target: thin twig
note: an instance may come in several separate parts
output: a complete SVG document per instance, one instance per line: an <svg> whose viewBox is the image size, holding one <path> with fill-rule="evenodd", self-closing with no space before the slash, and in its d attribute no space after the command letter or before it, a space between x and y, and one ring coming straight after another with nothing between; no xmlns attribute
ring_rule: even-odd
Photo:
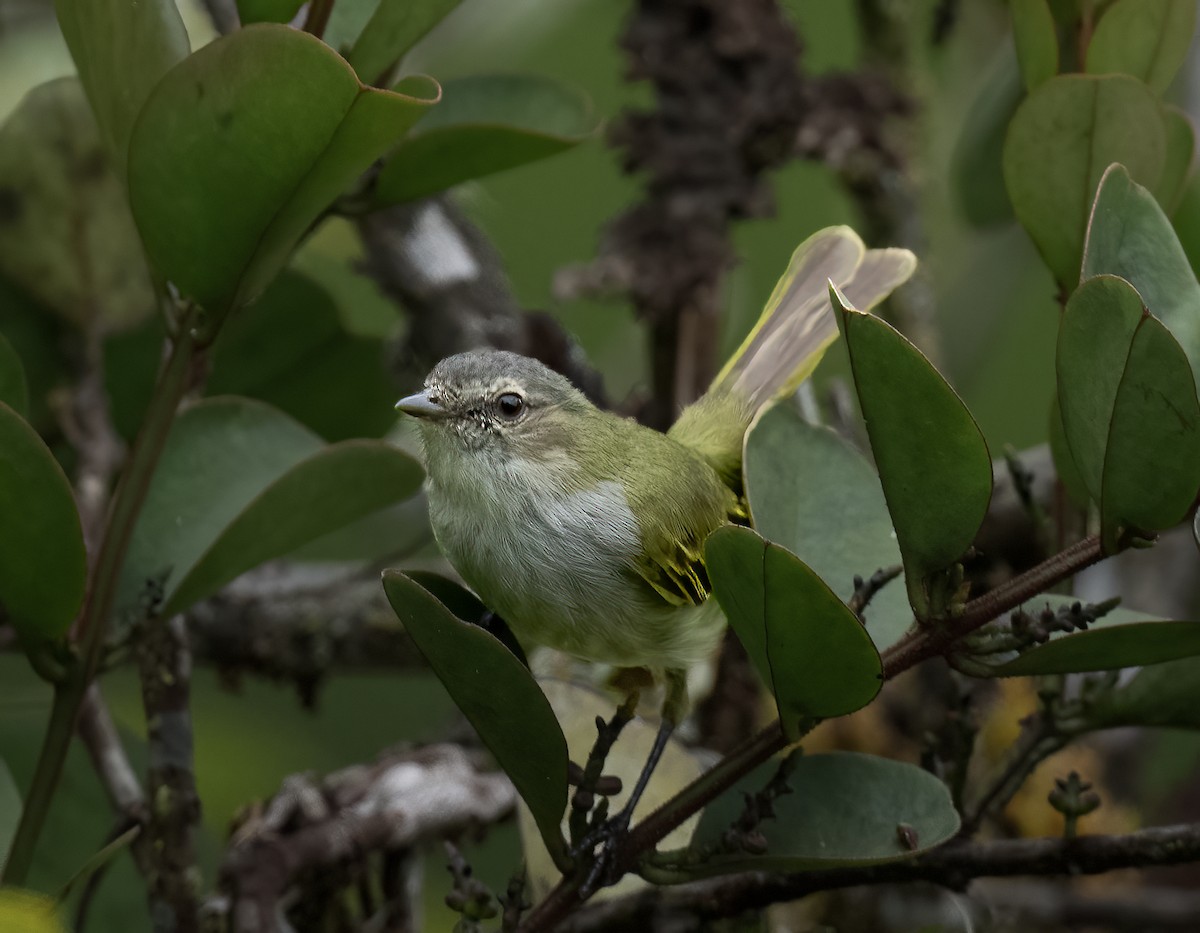
<svg viewBox="0 0 1200 933"><path fill-rule="evenodd" d="M847 604L851 611L862 620L864 611L877 593L886 585L897 578L903 571L903 565L895 565L890 567L878 569L866 580L858 576L854 576L854 590Z"/></svg>
<svg viewBox="0 0 1200 933"><path fill-rule="evenodd" d="M684 913L700 922L731 916L779 902L795 900L815 892L864 885L924 881L961 891L972 879L984 877L1095 874L1123 868L1178 864L1200 860L1200 824L1184 824L1143 830L1122 835L1085 836L1070 840L1047 838L980 842L956 841L906 860L883 865L853 867L793 874L749 873L667 888L651 888L590 906L557 928L564 933L597 933L601 931L656 928L661 920Z"/></svg>

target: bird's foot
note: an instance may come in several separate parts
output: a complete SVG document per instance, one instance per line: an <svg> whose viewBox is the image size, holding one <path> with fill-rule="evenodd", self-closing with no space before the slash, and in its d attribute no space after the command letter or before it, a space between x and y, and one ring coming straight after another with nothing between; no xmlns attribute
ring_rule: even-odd
<svg viewBox="0 0 1200 933"><path fill-rule="evenodd" d="M617 871L616 859L617 851L628 833L632 812L627 806L617 814L594 827L580 843L572 854L576 859L585 863L590 859L587 874L579 891L581 899L586 899L601 888L616 884L622 875Z"/></svg>

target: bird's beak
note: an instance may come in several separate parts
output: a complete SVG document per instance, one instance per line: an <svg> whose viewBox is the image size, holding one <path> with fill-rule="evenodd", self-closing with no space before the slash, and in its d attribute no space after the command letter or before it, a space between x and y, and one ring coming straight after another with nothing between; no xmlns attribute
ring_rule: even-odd
<svg viewBox="0 0 1200 933"><path fill-rule="evenodd" d="M411 416L424 419L434 419L443 418L448 415L447 410L431 398L426 390L401 399L396 403L395 408L400 411Z"/></svg>

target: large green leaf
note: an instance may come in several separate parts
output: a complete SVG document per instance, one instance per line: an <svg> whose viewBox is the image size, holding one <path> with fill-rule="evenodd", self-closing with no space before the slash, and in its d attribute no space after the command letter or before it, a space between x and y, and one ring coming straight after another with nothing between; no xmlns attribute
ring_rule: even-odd
<svg viewBox="0 0 1200 933"><path fill-rule="evenodd" d="M379 0L378 4L347 56L350 63L365 82L375 84L422 38L462 1L460 0Z"/></svg>
<svg viewBox="0 0 1200 933"><path fill-rule="evenodd" d="M1200 622L1162 621L1106 626L1052 640L1028 650L1013 660L994 668L993 674L1000 677L1057 674L1113 670L1129 667L1155 664L1200 654Z"/></svg>
<svg viewBox="0 0 1200 933"><path fill-rule="evenodd" d="M1200 729L1200 657L1191 657L1145 667L1126 684L1107 693L1089 705L1088 720L1095 728L1137 725Z"/></svg>
<svg viewBox="0 0 1200 933"><path fill-rule="evenodd" d="M1200 408L1192 370L1182 348L1160 321L1145 312L1139 295L1126 280L1105 274L1086 281L1071 298L1061 321L1057 357L1059 395L1065 435L1075 463L1091 495L1101 505L1101 525L1106 551L1119 549L1124 531L1159 531L1180 521L1200 488Z"/></svg>
<svg viewBox="0 0 1200 933"><path fill-rule="evenodd" d="M175 0L55 0L59 23L100 128L100 134L120 178L124 179L130 136L135 120L150 92L166 72L188 55L190 48L187 34Z"/></svg>
<svg viewBox="0 0 1200 933"><path fill-rule="evenodd" d="M70 484L48 448L30 426L8 406L0 402L0 536L0 607L30 649L39 641L56 639L67 630L84 600L86 559L81 527Z"/></svg>
<svg viewBox="0 0 1200 933"><path fill-rule="evenodd" d="M1114 162L1125 164L1138 181L1152 188L1159 184L1166 160L1166 133L1157 97L1142 82L1124 75L1095 76L1065 75L1051 78L1030 94L1013 117L1003 151L1004 178L1016 214L1062 287L1071 288L1078 282L1085 233L1096 187L1105 169Z"/></svg>
<svg viewBox="0 0 1200 933"><path fill-rule="evenodd" d="M277 24L255 24L209 44L168 73L151 94L135 126L130 147L129 186L134 215L151 258L164 276L218 317L257 296L281 268L297 242L332 201L404 135L421 113L438 98L436 84L426 81L424 98L362 87L345 61L313 36Z"/></svg>
<svg viewBox="0 0 1200 933"><path fill-rule="evenodd" d="M210 395L242 395L261 399L287 413L330 441L359 436L378 437L396 421L392 405L396 390L386 372L383 340L349 334L331 294L308 277L286 269L255 303L228 319L216 344L211 375L206 386Z"/></svg>
<svg viewBox="0 0 1200 933"><path fill-rule="evenodd" d="M533 815L549 852L560 867L565 862L566 846L559 826L566 806L568 761L567 744L549 703L527 669L502 643L482 628L459 620L429 593L399 571L388 570L383 578L387 598L407 631L454 700L510 778Z"/></svg>
<svg viewBox="0 0 1200 933"><path fill-rule="evenodd" d="M939 585L932 581L959 561L971 545L988 508L992 485L991 459L981 432L960 398L922 354L909 341L878 317L855 310L833 285L830 294L847 345L854 380L883 489L903 559L909 599L919 618L946 608L937 604Z"/></svg>
<svg viewBox="0 0 1200 933"><path fill-rule="evenodd" d="M817 573L844 602L853 595L855 575L867 578L877 570L901 563L901 557L878 476L864 457L830 430L807 424L791 406L778 405L764 413L747 435L744 463L745 484L755 528L767 539L789 549ZM874 597L866 616L872 638L881 651L896 642L913 620L902 583L888 585Z"/></svg>
<svg viewBox="0 0 1200 933"><path fill-rule="evenodd" d="M6 404L23 417L27 417L29 397L24 368L17 353L4 335L0 333L0 402Z"/></svg>
<svg viewBox="0 0 1200 933"><path fill-rule="evenodd" d="M421 484L421 470L408 455L379 441L349 441L323 448L319 438L288 417L266 405L246 399L218 398L198 403L179 416L170 433L132 541L121 583L118 605L121 616L160 615L180 611L261 562L285 554L333 530L413 494ZM147 593L161 585L160 605L147 605Z"/></svg>
<svg viewBox="0 0 1200 933"><path fill-rule="evenodd" d="M1133 335L1144 313L1142 300L1134 288L1124 279L1110 274L1087 279L1072 295L1060 320L1056 365L1059 402L1065 438L1073 459L1090 497L1100 501L1105 455L1115 399Z"/></svg>
<svg viewBox="0 0 1200 933"><path fill-rule="evenodd" d="M1089 41L1085 68L1092 75L1119 72L1139 78L1160 94L1167 89L1186 57L1195 32L1196 20L1196 0L1117 0L1103 14Z"/></svg>
<svg viewBox="0 0 1200 933"><path fill-rule="evenodd" d="M0 274L57 314L77 325L101 324L108 330L129 326L154 313L155 301L144 257L122 185L110 167L80 82L64 77L32 89L0 130Z"/></svg>
<svg viewBox="0 0 1200 933"><path fill-rule="evenodd" d="M1023 80L1027 90L1032 91L1057 73L1059 52L1056 25L1046 0L1012 0L1011 7L1014 40Z"/></svg>
<svg viewBox="0 0 1200 933"><path fill-rule="evenodd" d="M374 199L380 206L415 199L468 181L556 154L581 142L594 132L595 123L588 100L580 93L551 79L530 75L476 75L445 83L442 101L422 119L384 165L374 188Z"/></svg>
<svg viewBox="0 0 1200 933"><path fill-rule="evenodd" d="M1189 361L1171 333L1153 316L1145 316L1134 335L1114 406L1100 499L1102 533L1107 551L1115 550L1120 535L1125 530L1160 531L1180 522L1195 500L1200 483L1200 402Z"/></svg>
<svg viewBox="0 0 1200 933"><path fill-rule="evenodd" d="M705 544L706 563L715 594L728 619L775 696L785 733L798 738L805 720L845 715L867 705L880 690L882 676L879 655L862 625L832 590L806 565L782 547L768 542L748 528L726 527L712 533Z"/></svg>
<svg viewBox="0 0 1200 933"><path fill-rule="evenodd" d="M209 595L245 571L413 494L420 486L424 474L413 458L383 441L351 440L333 444L299 463L265 489L220 534L166 602L164 613L176 612Z"/></svg>
<svg viewBox="0 0 1200 933"><path fill-rule="evenodd" d="M741 852L720 853L693 869L697 876L740 871L797 871L899 861L951 839L959 828L959 819L945 785L930 773L912 765L875 756L846 752L799 756L787 784L793 791L773 800L774 814L757 827L767 841L766 853L757 856ZM692 841L692 849L718 844L744 810L746 794L758 792L769 782L780 762L767 761L732 787L706 808Z"/></svg>
<svg viewBox="0 0 1200 933"><path fill-rule="evenodd" d="M1113 164L1105 172L1098 189L1089 224L1082 269L1084 279L1104 273L1120 276L1133 285L1147 308L1170 330L1191 360L1194 374L1200 381L1200 285L1166 215L1150 191L1133 181L1125 167Z"/></svg>

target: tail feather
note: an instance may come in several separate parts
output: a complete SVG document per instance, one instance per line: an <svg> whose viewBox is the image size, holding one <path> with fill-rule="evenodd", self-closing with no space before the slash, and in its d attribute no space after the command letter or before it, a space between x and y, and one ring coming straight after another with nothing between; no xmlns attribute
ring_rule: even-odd
<svg viewBox="0 0 1200 933"><path fill-rule="evenodd" d="M741 345L714 380L708 392L733 393L745 399L754 410L786 390L789 384L796 386L814 370L826 347L836 338L838 331L827 297L827 281L849 282L867 253L861 239L849 227L831 227L814 234L796 248L786 270L768 300L762 314Z"/></svg>
<svg viewBox="0 0 1200 933"><path fill-rule="evenodd" d="M686 409L668 433L706 458L734 489L740 489L742 443L745 432L759 411L774 401L792 393L813 373L828 346L838 337L837 323L828 296L828 282L833 281L856 307L869 310L912 275L917 260L909 250L893 248L867 250L858 235L847 226L830 227L813 234L796 249L785 272L772 293L759 320L701 399Z"/></svg>

